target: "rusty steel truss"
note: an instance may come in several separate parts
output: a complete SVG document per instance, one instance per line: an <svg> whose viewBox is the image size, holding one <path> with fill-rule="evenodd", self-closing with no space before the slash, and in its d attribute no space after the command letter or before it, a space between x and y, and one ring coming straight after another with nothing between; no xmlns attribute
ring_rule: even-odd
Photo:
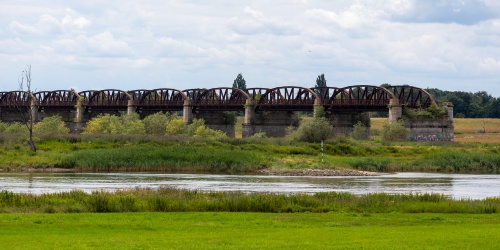
<svg viewBox="0 0 500 250"><path fill-rule="evenodd" d="M366 85L357 85L339 88L335 87L326 87L310 88L291 86L287 86L272 88L255 88L241 89L231 88L193 89L181 90L166 88L147 90L143 89L126 91L116 89L94 90L83 91L78 93L72 90L66 90L44 91L31 94L24 91L18 91L0 92L0 110L12 110L35 105L40 109L58 109L75 107L80 104L87 110L122 110L132 106L138 110L161 111L178 111L187 105L199 110L211 110L232 111L243 110L248 104L259 110L310 111L316 105L320 105L329 111L347 111L351 110L364 111L377 111L386 110L391 99L399 99L399 103L413 109L426 109L435 102L432 96L426 91L420 88L405 85L401 86L382 87Z"/></svg>

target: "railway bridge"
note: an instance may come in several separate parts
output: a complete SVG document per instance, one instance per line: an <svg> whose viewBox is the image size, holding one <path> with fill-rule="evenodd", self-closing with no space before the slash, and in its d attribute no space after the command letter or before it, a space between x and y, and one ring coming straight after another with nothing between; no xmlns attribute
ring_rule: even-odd
<svg viewBox="0 0 500 250"><path fill-rule="evenodd" d="M384 87L365 85L354 86L309 88L293 86L285 86L273 88L253 88L243 89L229 88L193 89L181 90L169 88L162 88L149 90L141 89L127 91L115 89L77 91L71 90L57 90L32 93L21 91L0 92L0 121L7 122L22 121L21 112L32 111L35 122L52 115L60 115L73 132L81 131L87 121L101 114L125 114L138 113L141 118L157 112L181 112L184 120L188 125L195 118L203 118L208 127L224 131L230 136L234 136L235 125L227 116L228 111L244 112L243 138L263 131L269 136L279 137L285 135L286 128L290 126L298 126L300 112L316 112L323 110L331 123L333 132L347 134L351 132L355 124L359 121L363 122L369 131L369 112L380 111L389 113L389 123L403 119L413 138L419 140L453 140L453 104L444 103L447 113L446 118L421 121L413 121L403 116L403 108L425 110L436 104L432 96L423 89L407 85Z"/></svg>

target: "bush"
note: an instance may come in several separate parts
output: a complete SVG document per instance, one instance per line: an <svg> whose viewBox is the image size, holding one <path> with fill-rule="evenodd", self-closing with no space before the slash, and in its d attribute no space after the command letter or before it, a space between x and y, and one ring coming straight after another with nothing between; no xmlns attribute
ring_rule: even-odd
<svg viewBox="0 0 500 250"><path fill-rule="evenodd" d="M367 134L366 128L362 122L360 120L358 123L354 125L352 135L351 133L352 138L358 140L369 139L368 132Z"/></svg>
<svg viewBox="0 0 500 250"><path fill-rule="evenodd" d="M123 134L145 134L146 132L144 122L139 119L139 115L135 113L131 114L130 114L120 117L123 122Z"/></svg>
<svg viewBox="0 0 500 250"><path fill-rule="evenodd" d="M159 135L164 135L165 133L165 129L167 122L172 121L173 117L167 113L158 112L158 113L153 114L148 116L144 118L143 123L144 121L145 130L146 134Z"/></svg>
<svg viewBox="0 0 500 250"><path fill-rule="evenodd" d="M320 142L321 140L325 140L330 136L332 131L332 127L329 123L327 119L323 117L317 118L307 121L300 125L298 129L293 133L293 138L301 141L310 142Z"/></svg>
<svg viewBox="0 0 500 250"><path fill-rule="evenodd" d="M14 122L6 127L5 132L12 134L17 134L28 135L29 132L25 124L20 123L18 122Z"/></svg>
<svg viewBox="0 0 500 250"><path fill-rule="evenodd" d="M409 132L404 126L403 122L401 121L396 122L398 123L387 123L383 125L382 136L382 140L387 141L402 141L406 140Z"/></svg>
<svg viewBox="0 0 500 250"><path fill-rule="evenodd" d="M106 114L94 118L88 122L86 127L83 132L85 134L144 134L145 130L143 122L139 118L138 114L127 115L120 117L114 115Z"/></svg>
<svg viewBox="0 0 500 250"><path fill-rule="evenodd" d="M205 122L204 119L193 119L192 123L188 125L186 131L187 135L192 136L194 135L196 130L200 127L205 126Z"/></svg>
<svg viewBox="0 0 500 250"><path fill-rule="evenodd" d="M4 123L3 124L0 120L0 133L5 131L7 129L8 125Z"/></svg>
<svg viewBox="0 0 500 250"><path fill-rule="evenodd" d="M182 134L186 132L186 126L185 122L181 119L172 119L166 123L166 134L169 135L178 135Z"/></svg>
<svg viewBox="0 0 500 250"><path fill-rule="evenodd" d="M34 125L34 133L40 136L47 136L59 134L67 134L70 132L69 127L68 129L60 116L56 115L57 116L52 116L43 118L40 122Z"/></svg>
<svg viewBox="0 0 500 250"><path fill-rule="evenodd" d="M208 128L205 126L201 126L197 128L194 134L194 136L198 137L207 138L212 138L214 139L227 137L227 135L223 132L219 130L215 130Z"/></svg>

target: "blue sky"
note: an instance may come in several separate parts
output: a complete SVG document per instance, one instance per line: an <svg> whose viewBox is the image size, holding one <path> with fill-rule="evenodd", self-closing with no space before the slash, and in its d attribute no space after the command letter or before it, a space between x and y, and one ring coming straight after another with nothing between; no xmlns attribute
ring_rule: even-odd
<svg viewBox="0 0 500 250"><path fill-rule="evenodd" d="M242 73L249 87L313 86L318 75L324 73L329 86L340 87L359 84L378 85L385 83L474 92L484 90L496 97L500 97L500 0L368 0L348 1L282 0L248 0L244 1L224 0L202 1L198 0L88 1L43 0L0 0L0 91L17 90L19 73L29 64L32 68L33 87L39 90L75 89L82 90L115 88L124 90L166 88L186 89L231 86L238 73Z"/></svg>

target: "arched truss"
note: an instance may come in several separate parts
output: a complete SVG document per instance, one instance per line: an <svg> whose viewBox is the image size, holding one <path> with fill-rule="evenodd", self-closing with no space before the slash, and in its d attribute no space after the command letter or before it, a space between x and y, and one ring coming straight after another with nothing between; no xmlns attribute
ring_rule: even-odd
<svg viewBox="0 0 500 250"><path fill-rule="evenodd" d="M192 102L192 100L196 100L208 89L201 88L198 88L194 89L187 89L182 91Z"/></svg>
<svg viewBox="0 0 500 250"><path fill-rule="evenodd" d="M248 88L243 90L249 95L250 100L252 100L256 105L260 99L266 92L270 90L269 88Z"/></svg>
<svg viewBox="0 0 500 250"><path fill-rule="evenodd" d="M319 96L320 102L323 106L328 106L335 102L336 100L341 99L353 99L350 92L349 92L345 89L334 87L316 87L314 88L309 88L312 90Z"/></svg>
<svg viewBox="0 0 500 250"><path fill-rule="evenodd" d="M270 109L287 110L292 111L309 110L313 110L314 105L314 101L320 97L312 90L308 88L289 86L285 86L283 87L279 87L267 90L260 98L257 108L265 110Z"/></svg>
<svg viewBox="0 0 500 250"><path fill-rule="evenodd" d="M124 108L128 106L128 101L133 99L130 94L124 91L115 89L108 89L104 90L90 90L77 93L85 99L83 105L87 107L97 108L118 107Z"/></svg>
<svg viewBox="0 0 500 250"><path fill-rule="evenodd" d="M240 110L244 109L244 105L246 104L246 100L250 99L250 95L243 90L235 88L226 88L223 87L219 88L206 89L202 94L201 92L197 97L196 95L196 99L192 99L192 105L196 107L201 107L204 109L229 110Z"/></svg>
<svg viewBox="0 0 500 250"><path fill-rule="evenodd" d="M401 86L390 86L385 88L394 94L395 98L399 99L400 103L407 106L408 108L417 109L421 108L425 109L429 107L432 103L436 104L431 94L424 90L423 89L411 86L399 85Z"/></svg>
<svg viewBox="0 0 500 250"><path fill-rule="evenodd" d="M11 91L7 92L0 92L0 108L5 109L9 109L13 110L30 107L32 100L36 100L35 96L33 94L26 91Z"/></svg>
<svg viewBox="0 0 500 250"><path fill-rule="evenodd" d="M350 86L333 90L327 101L322 100L322 104L328 109L333 110L338 109L347 110L351 109L356 110L364 110L368 111L373 110L385 110L389 104L390 100L391 99L395 98L393 93L382 87L366 85L357 85L355 86Z"/></svg>
<svg viewBox="0 0 500 250"><path fill-rule="evenodd" d="M47 107L72 107L76 106L80 97L78 93L73 90L57 90L53 91L44 91L33 93L37 101L37 105L42 108Z"/></svg>
<svg viewBox="0 0 500 250"><path fill-rule="evenodd" d="M184 104L186 100L189 100L189 98L185 93L180 90L167 88L159 88L161 89L145 90L138 90L128 91L134 101L134 105L140 108L145 108L161 110L182 110Z"/></svg>

